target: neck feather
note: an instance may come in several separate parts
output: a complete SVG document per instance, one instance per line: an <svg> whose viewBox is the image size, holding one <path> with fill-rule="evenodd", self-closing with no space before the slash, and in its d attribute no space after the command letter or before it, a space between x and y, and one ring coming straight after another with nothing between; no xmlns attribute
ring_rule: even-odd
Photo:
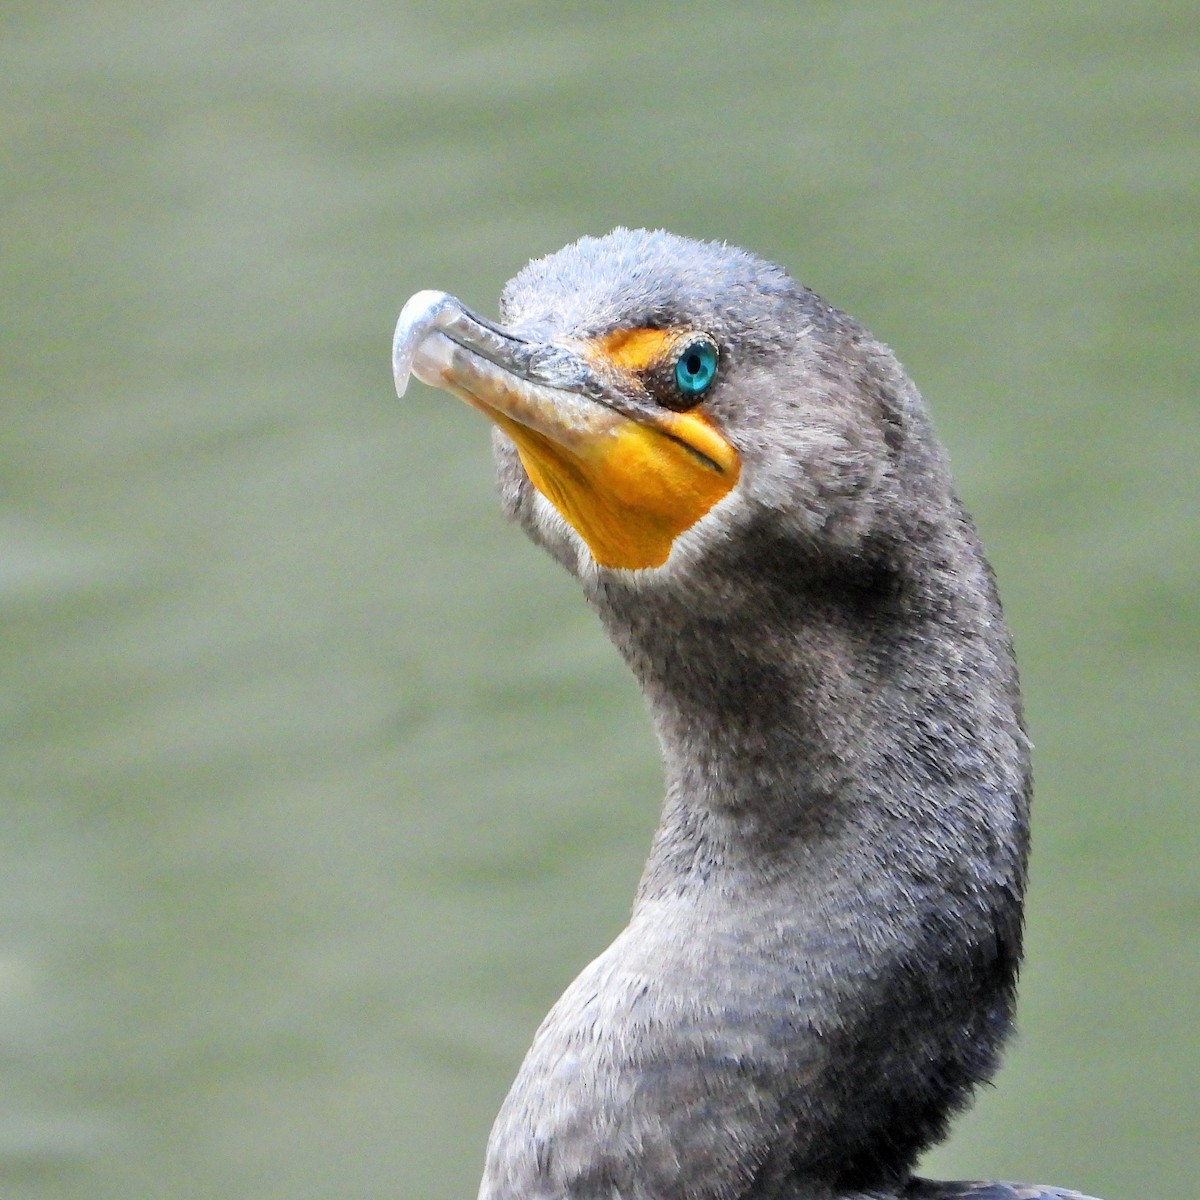
<svg viewBox="0 0 1200 1200"><path fill-rule="evenodd" d="M591 599L641 684L663 749L667 798L635 904L633 924L668 921L686 929L696 959L710 958L712 976L749 981L744 991L728 987L714 1019L747 1025L777 1023L782 994L798 1005L789 1055L807 1064L811 1032L838 1048L837 1070L820 1071L799 1106L806 1134L792 1161L819 1175L827 1155L845 1184L904 1172L995 1065L1010 1023L1021 944L1029 772L1015 670L991 578L965 517L920 564L857 561L841 571L798 558L794 572L759 571L752 560L723 568L722 578L783 580L778 593L727 591L720 609L698 620L694 605L622 586L601 588ZM762 984L767 975L783 980L776 991Z"/></svg>

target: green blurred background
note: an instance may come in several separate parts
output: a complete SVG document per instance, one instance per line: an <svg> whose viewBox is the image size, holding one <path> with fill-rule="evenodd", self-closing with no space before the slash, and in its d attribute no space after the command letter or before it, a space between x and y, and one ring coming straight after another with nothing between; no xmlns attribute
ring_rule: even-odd
<svg viewBox="0 0 1200 1200"><path fill-rule="evenodd" d="M998 571L1021 654L1040 783L1021 1035L996 1083L925 1166L935 1174L1050 1180L1116 1200L1174 1200L1197 1193L1200 963L1196 815L1200 401L1200 10L1190 3L372 4L9 0L0 19L0 282L3 298L0 427L0 1194L9 1199L473 1197L487 1128L538 1019L571 976L622 925L659 804L657 751L634 686L564 575L496 515L485 423L441 393L392 394L388 343L399 306L417 288L442 287L489 313L502 282L530 257L622 222L732 240L772 257L895 346L930 402Z"/></svg>

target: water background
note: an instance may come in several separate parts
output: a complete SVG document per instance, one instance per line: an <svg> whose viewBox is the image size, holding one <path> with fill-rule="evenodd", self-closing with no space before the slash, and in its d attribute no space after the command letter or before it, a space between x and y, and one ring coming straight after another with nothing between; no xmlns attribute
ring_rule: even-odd
<svg viewBox="0 0 1200 1200"><path fill-rule="evenodd" d="M929 400L997 569L1021 655L1039 780L1021 1036L997 1081L926 1165L942 1175L1046 1179L1117 1200L1171 1200L1195 1194L1200 1124L1200 888L1197 865L1200 368L1200 12L1193 3L948 4L366 4L9 0L0 19L0 1028L0 1194L8 1200L455 1198L474 1196L486 1131L536 1023L565 983L622 925L659 804L660 766L635 687L564 575L497 516L484 422L446 396L420 388L395 401L388 344L399 306L417 288L445 287L484 312L526 258L622 222L728 239L774 258L895 346Z"/></svg>

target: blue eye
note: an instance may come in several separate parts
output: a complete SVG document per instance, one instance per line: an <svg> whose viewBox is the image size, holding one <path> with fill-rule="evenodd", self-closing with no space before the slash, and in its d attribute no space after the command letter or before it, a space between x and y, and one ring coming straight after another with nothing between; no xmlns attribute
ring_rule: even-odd
<svg viewBox="0 0 1200 1200"><path fill-rule="evenodd" d="M676 361L674 376L676 384L682 393L691 397L698 396L710 386L716 375L718 359L717 347L710 341L705 339L690 342L683 348Z"/></svg>

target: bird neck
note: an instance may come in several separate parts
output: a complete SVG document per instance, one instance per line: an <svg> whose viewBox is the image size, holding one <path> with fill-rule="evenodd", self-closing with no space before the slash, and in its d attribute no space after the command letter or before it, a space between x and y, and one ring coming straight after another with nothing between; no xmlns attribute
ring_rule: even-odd
<svg viewBox="0 0 1200 1200"><path fill-rule="evenodd" d="M988 571L966 524L915 571L893 564L824 569L810 562L774 574L785 590L754 592L755 562L724 565L722 580L747 580L701 612L681 588L662 598L617 582L591 596L606 627L641 683L663 749L667 798L621 951L635 961L652 946L664 1021L703 1011L714 1053L805 1082L776 1096L783 1124L797 1129L788 1172L845 1182L900 1179L974 1087L993 1072L1010 1025L1020 948L1029 765L1010 650Z"/></svg>
<svg viewBox="0 0 1200 1200"><path fill-rule="evenodd" d="M700 614L684 588L664 589L663 596L622 586L603 587L592 597L604 624L641 684L662 748L666 779L665 807L641 886L639 900L710 887L714 872L729 872L733 886L773 887L777 904L791 905L797 891L835 887L852 897L919 890L928 903L952 905L998 881L984 902L1007 927L1019 927L1027 842L1028 758L1011 650L990 574L964 517L930 541L919 563L860 554L842 564L817 563L797 554L791 570L780 570L780 547L771 547L772 571L756 570L754 558L722 566L722 579L743 581ZM775 591L756 590L755 579L777 580Z"/></svg>

